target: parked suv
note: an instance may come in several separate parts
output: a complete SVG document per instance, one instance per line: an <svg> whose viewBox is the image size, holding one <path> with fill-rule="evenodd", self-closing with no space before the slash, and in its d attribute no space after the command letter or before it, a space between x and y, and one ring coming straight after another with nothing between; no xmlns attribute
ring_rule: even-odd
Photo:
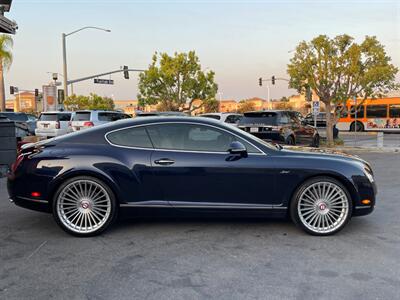
<svg viewBox="0 0 400 300"><path fill-rule="evenodd" d="M72 112L64 111L50 111L46 112L41 113L37 122L37 127L35 130L35 135L43 137L54 137L58 136L63 135L69 132L68 125L71 119Z"/></svg>
<svg viewBox="0 0 400 300"><path fill-rule="evenodd" d="M28 133L32 135L35 134L36 122L36 117L32 115L24 113L18 112L0 112L0 117L4 117L11 121L13 121L19 125L19 127L24 128Z"/></svg>
<svg viewBox="0 0 400 300"><path fill-rule="evenodd" d="M238 127L264 140L291 145L301 144L306 145L310 145L314 147L319 147L319 135L317 129L304 123L299 117L298 113L293 111L287 111L271 110L269 111L257 111L245 113L243 118L239 122Z"/></svg>
<svg viewBox="0 0 400 300"><path fill-rule="evenodd" d="M122 112L114 111L92 110L83 110L79 111L76 111L72 117L70 125L73 131L77 131L82 130L103 124L123 119L131 118L132 117Z"/></svg>
<svg viewBox="0 0 400 300"><path fill-rule="evenodd" d="M200 117L205 117L215 119L221 121L219 122L227 123L232 125L237 126L237 125L243 116L242 114L232 113L204 113L206 114L201 114Z"/></svg>

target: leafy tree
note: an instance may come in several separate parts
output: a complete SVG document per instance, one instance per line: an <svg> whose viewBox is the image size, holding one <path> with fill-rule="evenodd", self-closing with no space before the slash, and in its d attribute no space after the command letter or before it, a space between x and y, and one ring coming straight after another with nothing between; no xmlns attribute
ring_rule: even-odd
<svg viewBox="0 0 400 300"><path fill-rule="evenodd" d="M239 113L244 113L249 111L253 111L255 110L255 106L253 102L250 102L245 100L241 100L239 103L239 105L237 111Z"/></svg>
<svg viewBox="0 0 400 300"><path fill-rule="evenodd" d="M288 102L289 101L281 101L281 102L274 105L274 108L280 110L293 110L293 105Z"/></svg>
<svg viewBox="0 0 400 300"><path fill-rule="evenodd" d="M12 54L11 49L13 45L13 39L8 35L2 34L4 35L0 35L0 105L0 111L6 111L5 97L4 74L4 70L6 70L11 66L13 58Z"/></svg>
<svg viewBox="0 0 400 300"><path fill-rule="evenodd" d="M96 110L114 110L114 103L112 99L107 97L102 97L96 94L92 93L88 96L80 95L73 95L69 97L64 102L65 107L70 110L79 110L83 109Z"/></svg>
<svg viewBox="0 0 400 300"><path fill-rule="evenodd" d="M324 35L320 35L309 42L303 41L297 46L295 53L288 66L287 72L290 76L289 87L297 89L300 93L305 93L307 89L311 88L325 105L327 114L327 146L333 146L333 125L335 121L331 112L336 110L337 106L343 104L350 98L357 97L364 99L380 95L396 87L394 81L397 68L390 63L391 59L386 53L382 44L374 37L368 36L359 44L354 42L353 38L347 35L339 35L332 39Z"/></svg>
<svg viewBox="0 0 400 300"><path fill-rule="evenodd" d="M139 91L138 98L140 106L159 104L163 109L173 111L182 110L189 106L189 112L199 107L192 107L194 99L200 99L205 103L209 100L214 99L218 89L218 87L214 80L215 73L213 71L203 72L199 63L199 59L193 50L188 53L175 53L174 56L170 56L166 53L155 53L151 64L148 69L139 75Z"/></svg>
<svg viewBox="0 0 400 300"><path fill-rule="evenodd" d="M288 100L290 99L285 96L281 97L282 98L278 101L286 102L290 101Z"/></svg>
<svg viewBox="0 0 400 300"><path fill-rule="evenodd" d="M215 99L211 99L203 101L204 109L204 113L209 113L218 112L219 110L219 101Z"/></svg>

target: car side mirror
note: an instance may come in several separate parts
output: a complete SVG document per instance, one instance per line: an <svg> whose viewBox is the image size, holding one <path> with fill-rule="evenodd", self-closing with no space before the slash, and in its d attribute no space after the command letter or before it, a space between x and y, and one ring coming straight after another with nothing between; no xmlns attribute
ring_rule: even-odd
<svg viewBox="0 0 400 300"><path fill-rule="evenodd" d="M238 154L245 155L247 154L247 150L246 148L241 142L237 141L233 141L230 145L229 150L228 148L229 153L234 154Z"/></svg>

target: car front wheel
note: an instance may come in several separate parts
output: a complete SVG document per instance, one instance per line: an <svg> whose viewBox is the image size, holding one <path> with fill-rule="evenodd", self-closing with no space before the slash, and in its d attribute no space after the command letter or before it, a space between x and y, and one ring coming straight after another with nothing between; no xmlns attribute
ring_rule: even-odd
<svg viewBox="0 0 400 300"><path fill-rule="evenodd" d="M338 181L332 178L326 177L317 177L309 180L302 184L295 194L290 207L290 212L294 223L308 233L314 235L322 236L335 234L341 230L351 218L352 210L352 205L351 198L346 188Z"/></svg>
<svg viewBox="0 0 400 300"><path fill-rule="evenodd" d="M319 135L315 135L313 138L313 140L311 146L317 148L320 146L320 139Z"/></svg>
<svg viewBox="0 0 400 300"><path fill-rule="evenodd" d="M84 176L79 176L68 180L60 186L53 200L53 214L56 221L62 229L71 234L77 236L92 236L97 235L107 229L116 218L117 208L115 197L113 193L109 187L101 181L96 178Z"/></svg>

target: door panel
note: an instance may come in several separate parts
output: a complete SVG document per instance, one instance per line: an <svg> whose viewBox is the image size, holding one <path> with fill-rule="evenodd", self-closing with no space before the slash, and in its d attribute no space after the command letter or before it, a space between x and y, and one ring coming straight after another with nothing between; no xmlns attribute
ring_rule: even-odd
<svg viewBox="0 0 400 300"><path fill-rule="evenodd" d="M196 153L172 151L159 151L155 150L151 158L153 173L158 184L161 188L164 200L168 201L173 205L177 205L187 203L222 203L227 204L231 203L236 204L240 203L257 204L280 204L281 202L275 191L275 169L273 161L270 157L263 155L253 155L251 154L247 157L242 157L225 153ZM165 164L156 163L164 160Z"/></svg>

